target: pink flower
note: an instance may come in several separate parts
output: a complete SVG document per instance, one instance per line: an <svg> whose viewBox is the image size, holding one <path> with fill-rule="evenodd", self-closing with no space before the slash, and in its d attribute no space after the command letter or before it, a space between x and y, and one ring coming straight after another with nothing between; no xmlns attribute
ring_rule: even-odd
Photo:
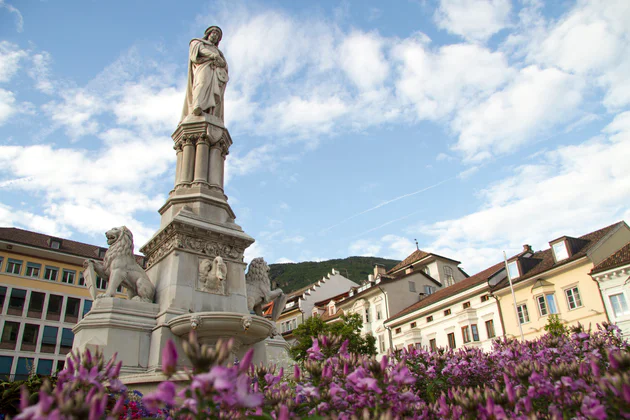
<svg viewBox="0 0 630 420"><path fill-rule="evenodd" d="M246 352L239 364L239 371L242 372L246 372L249 370L254 355L254 351L253 348Z"/></svg>
<svg viewBox="0 0 630 420"><path fill-rule="evenodd" d="M169 377L175 373L177 366L178 353L175 344L170 338L166 343L166 344L162 351L162 369L163 373Z"/></svg>

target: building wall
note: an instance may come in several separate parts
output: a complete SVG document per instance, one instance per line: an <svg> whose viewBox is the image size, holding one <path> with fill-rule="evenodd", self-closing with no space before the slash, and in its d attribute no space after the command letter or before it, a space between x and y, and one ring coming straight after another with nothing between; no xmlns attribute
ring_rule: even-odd
<svg viewBox="0 0 630 420"><path fill-rule="evenodd" d="M76 324L91 308L92 300L87 288L80 284L83 257L64 255L65 262L59 260L59 251L49 253L51 258L41 257L47 252L37 249L38 256L4 250L0 252L0 378L22 379L31 367L39 374L52 374L62 367L67 353L71 350L73 338L72 329ZM22 263L19 274L7 273L10 260L20 260ZM37 277L26 277L28 263L40 264L40 269ZM59 270L55 281L44 279L45 267L53 267ZM74 272L73 284L62 283L63 269ZM40 312L32 310L39 297L44 297ZM52 309L59 300L60 304L58 313ZM107 286L103 282L103 289Z"/></svg>
<svg viewBox="0 0 630 420"><path fill-rule="evenodd" d="M630 283L627 282L630 275L630 265L627 265L593 275L593 277L597 282L600 288L605 308L610 322L620 327L625 338L630 338ZM616 312L613 307L611 296L615 296L616 301L621 300L624 304L619 305Z"/></svg>
<svg viewBox="0 0 630 420"><path fill-rule="evenodd" d="M390 322L394 347L398 349L413 347L431 347L431 340L435 340L436 347L449 347L448 334L453 332L455 340L456 348L463 347L480 347L486 350L491 350L493 339L503 335L499 307L495 299L488 296L488 287L484 284L470 290L442 300L397 320ZM468 327L470 342L464 343L462 327ZM486 323L490 321L495 335L489 334ZM478 337L473 337L472 330L473 325L477 326ZM466 302L470 302L470 307L465 309L462 305ZM446 310L450 310L450 314L445 314ZM487 299L482 300L482 296L487 296Z"/></svg>
<svg viewBox="0 0 630 420"><path fill-rule="evenodd" d="M304 319L309 318L312 314L315 303L340 294L348 290L352 287L358 287L358 284L348 279L335 270L333 274L329 274L326 279L319 282L314 291L312 291L300 303L301 308L304 313Z"/></svg>
<svg viewBox="0 0 630 420"><path fill-rule="evenodd" d="M533 339L544 334L544 327L547 323L548 315L544 316L540 313L536 297L540 295L549 293L554 295L558 311L559 318L568 326L575 325L579 322L586 327L596 328L596 324L604 322L607 318L597 283L590 277L589 273L594 264L586 257L563 267L559 267L558 271L550 270L541 276L552 287L535 287L537 278L531 279L515 284L514 288L517 305L526 304L529 317L529 322L522 323L524 339ZM516 316L510 290L508 286L494 293L499 297L507 337L520 337L519 325ZM578 287L580 298L582 305L574 309L569 308L565 290L574 287Z"/></svg>
<svg viewBox="0 0 630 420"><path fill-rule="evenodd" d="M446 277L444 270L444 267L450 267L453 273L454 283L458 282L466 278L462 272L458 268L457 264L445 260L437 259L435 263L433 264L437 273L436 272L434 276L434 268L431 266L431 273L432 277L436 278L443 286L447 286Z"/></svg>

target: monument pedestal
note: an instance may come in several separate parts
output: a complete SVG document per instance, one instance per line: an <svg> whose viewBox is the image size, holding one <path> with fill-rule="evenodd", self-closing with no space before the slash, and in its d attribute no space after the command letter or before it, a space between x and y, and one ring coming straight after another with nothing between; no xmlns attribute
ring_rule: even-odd
<svg viewBox="0 0 630 420"><path fill-rule="evenodd" d="M117 359L123 362L121 375L147 372L149 365L149 353L152 332L156 325L156 319L159 309L157 304L114 298L102 298L95 301L90 311L73 329L75 336L75 343L73 350L83 351L88 348L93 353L97 348L103 351L106 361L112 357L114 353L118 353Z"/></svg>

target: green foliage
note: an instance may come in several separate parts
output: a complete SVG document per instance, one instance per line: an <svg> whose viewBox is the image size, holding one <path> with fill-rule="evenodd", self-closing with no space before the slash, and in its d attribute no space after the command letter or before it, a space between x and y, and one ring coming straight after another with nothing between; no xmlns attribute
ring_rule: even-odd
<svg viewBox="0 0 630 420"><path fill-rule="evenodd" d="M552 314L548 316L547 324L543 327L545 331L555 337L559 337L568 334L569 330L562 322L557 314Z"/></svg>
<svg viewBox="0 0 630 420"><path fill-rule="evenodd" d="M30 404L36 404L39 399L39 391L46 381L46 389L53 389L56 381L56 377L46 377L32 373L25 380L13 381L0 381L0 414L13 416L19 413L21 389L24 385L29 393Z"/></svg>
<svg viewBox="0 0 630 420"><path fill-rule="evenodd" d="M302 361L306 359L308 349L312 347L313 343L312 338L321 335L334 336L341 337L336 345L325 348L323 353L327 357L331 357L337 353L341 345L346 339L349 340L349 352L366 355L376 355L376 338L369 334L365 336L361 334L362 320L360 315L357 314L341 315L340 321L327 324L318 317L311 317L305 322L297 327L293 332L296 342L289 351L291 356L297 361Z"/></svg>
<svg viewBox="0 0 630 420"><path fill-rule="evenodd" d="M319 280L331 272L333 268L337 270L344 276L358 283L367 279L368 274L373 274L373 269L375 264L382 264L388 270L394 267L399 261L374 257L350 257L343 259L336 259L318 262L285 263L281 264L271 264L269 276L271 281L275 281L278 287L282 288L285 293L289 293L313 283Z"/></svg>

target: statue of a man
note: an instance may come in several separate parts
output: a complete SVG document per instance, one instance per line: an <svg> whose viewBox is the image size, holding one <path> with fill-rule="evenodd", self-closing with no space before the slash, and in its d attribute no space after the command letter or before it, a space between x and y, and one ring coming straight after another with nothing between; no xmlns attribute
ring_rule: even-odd
<svg viewBox="0 0 630 420"><path fill-rule="evenodd" d="M228 79L228 66L223 53L217 48L222 38L222 30L216 26L210 26L206 31L203 39L195 38L190 41L189 54L188 79L186 94L181 120L192 114L199 116L205 113L218 117L222 122L224 118L224 93Z"/></svg>

